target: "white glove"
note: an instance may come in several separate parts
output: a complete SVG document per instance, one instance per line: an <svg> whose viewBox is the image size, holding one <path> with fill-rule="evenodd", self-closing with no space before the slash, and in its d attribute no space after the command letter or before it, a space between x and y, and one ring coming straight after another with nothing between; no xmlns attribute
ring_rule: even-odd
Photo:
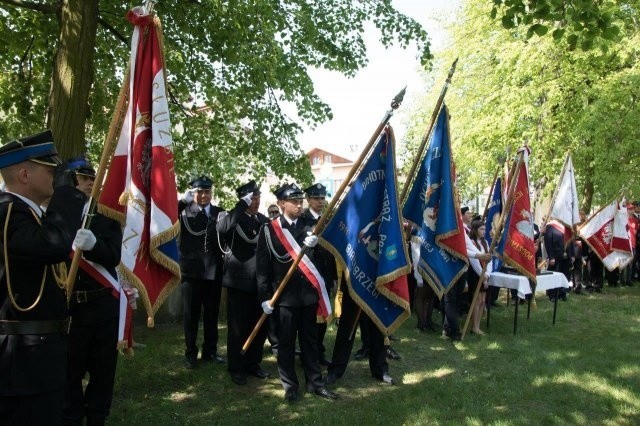
<svg viewBox="0 0 640 426"><path fill-rule="evenodd" d="M252 202L253 192L251 192L241 198L247 205L248 207Z"/></svg>
<svg viewBox="0 0 640 426"><path fill-rule="evenodd" d="M181 196L181 200L188 204L192 202L194 199L193 191L191 190L186 190Z"/></svg>
<svg viewBox="0 0 640 426"><path fill-rule="evenodd" d="M318 243L318 237L311 232L307 232L307 236L304 240L304 245L305 245L310 248L311 248L315 247Z"/></svg>
<svg viewBox="0 0 640 426"><path fill-rule="evenodd" d="M273 308L269 303L269 301L263 301L261 305L264 313L268 315L269 315L273 312Z"/></svg>
<svg viewBox="0 0 640 426"><path fill-rule="evenodd" d="M424 286L424 281L422 280L417 280L417 287L419 288L423 288Z"/></svg>
<svg viewBox="0 0 640 426"><path fill-rule="evenodd" d="M93 249L95 245L97 240L94 234L90 230L86 229L79 229L76 234L73 244L74 249L79 249L83 251L89 251Z"/></svg>
<svg viewBox="0 0 640 426"><path fill-rule="evenodd" d="M139 293L137 288L131 287L129 287L124 289L125 295L127 298L128 303L132 310L133 309L137 309L137 300L139 297Z"/></svg>

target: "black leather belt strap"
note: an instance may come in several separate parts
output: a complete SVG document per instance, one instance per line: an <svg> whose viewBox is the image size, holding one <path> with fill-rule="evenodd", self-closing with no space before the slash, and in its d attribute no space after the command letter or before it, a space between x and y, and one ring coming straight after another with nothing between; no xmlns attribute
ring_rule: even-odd
<svg viewBox="0 0 640 426"><path fill-rule="evenodd" d="M86 303L99 298L112 291L111 288L104 287L98 290L86 291L74 291L72 294L71 301L79 304Z"/></svg>
<svg viewBox="0 0 640 426"><path fill-rule="evenodd" d="M0 320L0 335L27 335L50 334L68 334L71 322L71 318L63 320L37 321L12 321Z"/></svg>

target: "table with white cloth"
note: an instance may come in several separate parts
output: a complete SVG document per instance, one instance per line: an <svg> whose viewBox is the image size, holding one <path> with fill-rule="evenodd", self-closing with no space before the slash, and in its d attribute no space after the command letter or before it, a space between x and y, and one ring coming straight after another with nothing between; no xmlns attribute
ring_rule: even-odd
<svg viewBox="0 0 640 426"><path fill-rule="evenodd" d="M516 290L519 298L521 299L525 299L527 295L531 294L531 287L529 281L525 276L516 274L511 274L499 272L493 272L488 279L488 285L494 287ZM514 335L517 330L517 323L519 302L515 302L514 325ZM490 322L491 304L488 304L487 309L487 330Z"/></svg>

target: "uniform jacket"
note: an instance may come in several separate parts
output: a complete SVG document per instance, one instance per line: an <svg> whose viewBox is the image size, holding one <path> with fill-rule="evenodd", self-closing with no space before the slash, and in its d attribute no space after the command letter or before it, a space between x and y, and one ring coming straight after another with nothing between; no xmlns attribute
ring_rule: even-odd
<svg viewBox="0 0 640 426"><path fill-rule="evenodd" d="M569 259L575 256L575 252L573 244L569 244L565 250L564 241L564 236L562 232L550 225L547 225L544 234L544 242L545 248L548 258L552 258L558 261L565 259Z"/></svg>
<svg viewBox="0 0 640 426"><path fill-rule="evenodd" d="M209 280L218 280L222 278L223 257L216 227L218 215L225 210L211 204L209 217L195 202L187 203L180 201L178 205L180 220L181 231L179 244L181 273L184 277Z"/></svg>
<svg viewBox="0 0 640 426"><path fill-rule="evenodd" d="M51 266L64 261L68 258L76 231L80 227L85 195L73 187L63 187L55 190L48 207L46 215L39 224L36 214L26 203L14 195L6 193L0 195L0 221L7 244L2 253L3 259L6 250L8 261L0 285L0 320L21 321L38 321L65 320L68 315L65 293L55 280ZM62 388L66 380L67 336L62 334L47 334L43 335L0 335L0 395L26 395L45 392ZM27 312L21 312L14 307L8 295L7 272L10 277L10 284L18 306L23 308L31 306L38 297L45 269L46 273L42 295L37 305ZM11 202L12 206L8 224L5 229L5 222Z"/></svg>
<svg viewBox="0 0 640 426"><path fill-rule="evenodd" d="M96 237L96 244L92 250L83 252L83 258L101 265L106 268L113 277L117 279L116 267L120 261L122 238L121 226L118 222L107 217L96 213L92 218L89 228ZM74 325L84 321L98 321L119 316L119 300L109 292L104 292L101 297L85 303L77 304L72 296L70 307ZM74 291L94 291L105 287L95 280L80 267L74 287Z"/></svg>
<svg viewBox="0 0 640 426"><path fill-rule="evenodd" d="M262 226L268 222L268 218L260 213L253 216L246 213L247 205L241 199L231 211L219 219L217 227L220 237L228 251L225 257L225 270L222 282L223 286L249 293L257 293L256 276L256 253L258 236Z"/></svg>
<svg viewBox="0 0 640 426"><path fill-rule="evenodd" d="M260 300L264 301L270 300L277 287L286 274L295 259L282 257L287 256L287 252L279 241L273 229L272 223L268 222L262 229L259 235L256 258L257 274L257 283ZM296 307L312 305L318 302L318 294L300 270L297 268L278 300L279 306ZM313 225L301 217L296 220L296 226L290 232L301 247L308 231L313 230ZM283 228L290 228L283 215L273 220L279 220ZM314 261L314 249L309 249L305 252L312 262Z"/></svg>

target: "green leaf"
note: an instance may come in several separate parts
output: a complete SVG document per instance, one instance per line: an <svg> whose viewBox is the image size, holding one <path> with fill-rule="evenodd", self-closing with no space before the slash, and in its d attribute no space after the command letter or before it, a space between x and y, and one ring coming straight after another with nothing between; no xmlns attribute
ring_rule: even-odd
<svg viewBox="0 0 640 426"><path fill-rule="evenodd" d="M553 39L557 41L561 39L563 36L565 32L565 29L561 28L556 28L552 33L552 35Z"/></svg>

